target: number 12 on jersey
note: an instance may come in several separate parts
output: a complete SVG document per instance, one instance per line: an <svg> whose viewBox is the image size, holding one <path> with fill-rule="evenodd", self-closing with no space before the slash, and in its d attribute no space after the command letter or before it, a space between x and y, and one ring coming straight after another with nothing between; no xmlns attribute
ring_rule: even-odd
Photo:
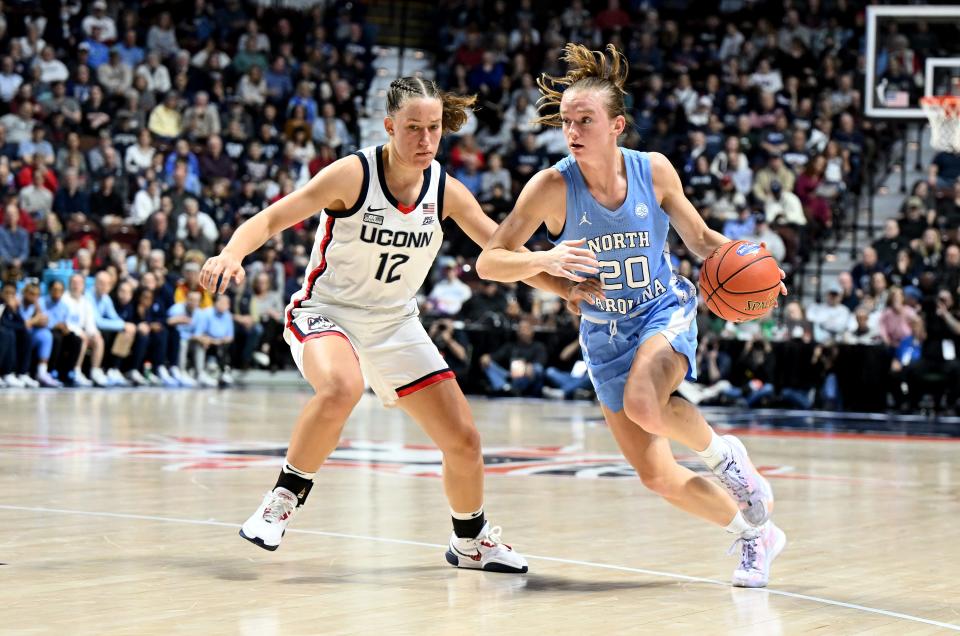
<svg viewBox="0 0 960 636"><path fill-rule="evenodd" d="M646 256L642 255L625 259L621 268L621 262L613 260L607 261L598 261L601 268L599 275L603 290L608 291L620 290L624 287L622 282L614 282L621 277L622 272L625 268L627 286L631 288L643 288L650 285L650 280L648 260ZM637 267L639 271L639 279L635 275Z"/></svg>
<svg viewBox="0 0 960 636"><path fill-rule="evenodd" d="M399 281L402 277L396 271L398 267L409 260L409 256L402 254L392 254L384 252L379 255L380 263L375 278L384 282L389 283ZM388 268L388 260L390 263ZM386 278L383 277L386 273Z"/></svg>

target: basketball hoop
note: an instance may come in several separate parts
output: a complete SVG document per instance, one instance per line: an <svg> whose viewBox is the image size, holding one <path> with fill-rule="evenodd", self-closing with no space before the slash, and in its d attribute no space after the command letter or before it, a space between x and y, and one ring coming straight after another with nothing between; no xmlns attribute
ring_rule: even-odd
<svg viewBox="0 0 960 636"><path fill-rule="evenodd" d="M931 130L931 146L937 149L952 152L960 152L960 97L949 95L938 96L920 97L920 104L929 121Z"/></svg>

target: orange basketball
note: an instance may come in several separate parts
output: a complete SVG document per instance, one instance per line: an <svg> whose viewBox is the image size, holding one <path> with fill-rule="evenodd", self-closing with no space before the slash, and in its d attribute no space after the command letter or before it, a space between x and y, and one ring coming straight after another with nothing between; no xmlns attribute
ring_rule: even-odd
<svg viewBox="0 0 960 636"><path fill-rule="evenodd" d="M709 309L723 319L735 322L745 322L764 316L776 305L781 280L779 267L773 256L761 245L745 240L737 240L723 245L704 261L700 271L700 288L703 299Z"/></svg>

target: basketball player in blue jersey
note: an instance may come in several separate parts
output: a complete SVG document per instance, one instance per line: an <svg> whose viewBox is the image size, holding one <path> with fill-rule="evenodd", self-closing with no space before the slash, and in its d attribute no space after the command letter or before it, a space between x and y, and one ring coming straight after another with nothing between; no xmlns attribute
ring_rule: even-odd
<svg viewBox="0 0 960 636"><path fill-rule="evenodd" d="M627 459L636 469L643 484L679 508L726 528L741 543L741 560L732 578L735 586L761 587L767 584L771 563L785 545L785 534L770 521L773 498L771 487L750 462L743 444L733 436L718 437L695 406L672 394L685 377L695 377L697 289L687 280L673 273L665 249L671 224L691 252L705 259L730 239L710 230L685 196L677 172L664 156L617 147L617 140L627 126L623 87L627 76L627 62L612 44L606 48L611 56L569 43L562 58L571 66L564 78L541 77L541 107L560 107L558 112L539 118L540 123L562 127L570 153L565 159L533 176L476 264L481 278L510 282L547 272L579 283L600 280L603 294L580 303L582 350L607 423ZM668 441L677 441L698 452L724 488L676 463ZM557 247L535 254L518 251L543 222Z"/></svg>
<svg viewBox="0 0 960 636"><path fill-rule="evenodd" d="M238 228L221 254L208 260L200 276L205 288L223 293L231 281L243 282L242 260L278 232L316 214L320 222L305 283L287 307L284 335L297 366L315 391L296 422L282 471L275 486L241 528L240 535L263 548L275 551L291 518L306 501L318 469L337 445L346 420L364 392L364 375L386 406L398 405L423 428L443 453L443 481L454 526L445 557L452 566L520 574L528 569L525 559L500 539L500 529L486 522L483 510L483 462L479 436L467 403L452 373L419 321L415 295L430 270L442 242L441 220L450 217L478 244L484 246L496 228L464 185L446 173L434 158L443 132L458 130L466 120L465 110L476 98L442 93L432 81L409 77L393 81L387 94L387 116L383 121L390 143L361 150L324 168L306 186L266 208ZM559 277L539 273L526 282L575 301L600 292Z"/></svg>

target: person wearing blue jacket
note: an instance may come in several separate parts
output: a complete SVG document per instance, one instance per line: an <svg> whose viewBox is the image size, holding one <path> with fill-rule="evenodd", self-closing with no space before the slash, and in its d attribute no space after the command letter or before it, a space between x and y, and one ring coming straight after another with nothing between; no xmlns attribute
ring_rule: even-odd
<svg viewBox="0 0 960 636"><path fill-rule="evenodd" d="M117 358L111 352L114 343L119 334L123 333L126 338L134 339L137 327L132 323L124 321L117 312L110 294L114 283L111 276L108 272L102 271L95 275L94 289L89 293L89 298L93 307L96 326L101 333L105 343L105 349L108 353L104 362L107 377L113 385L126 386L130 384L119 371Z"/></svg>

